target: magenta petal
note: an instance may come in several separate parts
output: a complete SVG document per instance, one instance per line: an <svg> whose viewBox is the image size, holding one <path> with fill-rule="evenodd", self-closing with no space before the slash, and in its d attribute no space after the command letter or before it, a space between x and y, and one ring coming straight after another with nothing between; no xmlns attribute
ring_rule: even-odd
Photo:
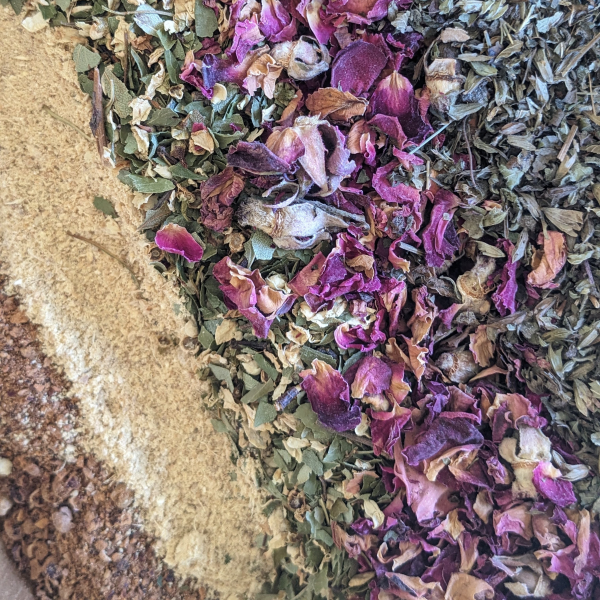
<svg viewBox="0 0 600 600"><path fill-rule="evenodd" d="M262 6L260 20L260 28L265 37L270 41L274 43L289 41L296 35L297 29L296 20L291 17L289 13L283 6L279 0L262 0Z"/></svg>
<svg viewBox="0 0 600 600"><path fill-rule="evenodd" d="M252 323L254 333L257 337L266 338L271 325L276 317L290 310L296 298L295 294L287 294L280 292L269 291L268 287L258 270L251 271L232 262L229 257L225 257L213 266L213 275L218 282L224 297L224 302L228 308L236 309ZM261 304L261 300L265 297L266 290L269 301L268 305ZM261 312L261 307L266 310L268 314Z"/></svg>
<svg viewBox="0 0 600 600"><path fill-rule="evenodd" d="M368 121L368 126L374 128L390 138L393 144L399 148L403 148L407 140L407 138L399 122L397 117L381 114L377 114Z"/></svg>
<svg viewBox="0 0 600 600"><path fill-rule="evenodd" d="M452 217L460 202L459 198L447 190L441 189L435 194L433 202L434 204L431 214L430 222L425 229L422 236L428 266L437 267L441 267L446 258L450 258L459 247L458 240L453 225L451 228ZM450 231L454 235L449 235Z"/></svg>
<svg viewBox="0 0 600 600"><path fill-rule="evenodd" d="M386 202L402 204L414 204L418 205L420 202L420 194L417 189L402 183L393 186L388 179L389 174L400 164L397 160L393 160L385 166L378 168L373 177L372 183L374 188L381 197Z"/></svg>
<svg viewBox="0 0 600 600"><path fill-rule="evenodd" d="M260 175L285 173L289 171L290 165L277 156L263 144L259 142L247 142L241 141L234 147L230 147L227 157L227 161L229 166L235 167L251 173Z"/></svg>
<svg viewBox="0 0 600 600"><path fill-rule="evenodd" d="M325 362L315 359L312 363L312 369L308 369L299 373L303 379L302 386L306 393L312 408L318 416L320 422L325 426L340 432L353 429L361 423L361 412L359 407L355 402L352 406L350 402L348 384L339 372Z"/></svg>
<svg viewBox="0 0 600 600"><path fill-rule="evenodd" d="M254 14L251 19L244 21L238 21L235 26L233 43L227 54L235 53L238 62L242 62L251 48L264 40L264 37L259 28L256 14Z"/></svg>
<svg viewBox="0 0 600 600"><path fill-rule="evenodd" d="M379 48L373 44L360 40L351 43L337 54L332 64L331 81L331 87L340 89L345 92L349 92L355 95L359 95L369 90L387 63L387 58Z"/></svg>
<svg viewBox="0 0 600 600"><path fill-rule="evenodd" d="M541 495L547 498L557 505L564 508L577 501L571 482L560 478L553 478L552 473L556 470L550 463L541 461L533 471L533 482L535 487Z"/></svg>
<svg viewBox="0 0 600 600"><path fill-rule="evenodd" d="M338 345L342 348L347 349L352 348L367 352L374 350L378 345L386 341L387 337L381 329L382 322L385 314L385 310L378 311L376 320L365 329L359 326L350 326L345 323L338 326L334 332L334 337Z"/></svg>
<svg viewBox="0 0 600 600"><path fill-rule="evenodd" d="M404 132L411 141L418 143L434 131L426 118L427 104L416 99L413 87L409 80L398 73L394 72L379 82L370 100L369 108L372 115L382 114L397 117Z"/></svg>
<svg viewBox="0 0 600 600"><path fill-rule="evenodd" d="M371 434L374 454L377 456L384 452L391 456L395 444L400 438L403 427L410 421L412 412L407 408L395 406L393 410L389 412L382 412L370 411L371 421Z"/></svg>
<svg viewBox="0 0 600 600"><path fill-rule="evenodd" d="M386 17L390 0L330 0L326 11L333 14L344 15L349 22L360 24L371 24Z"/></svg>
<svg viewBox="0 0 600 600"><path fill-rule="evenodd" d="M498 241L497 246L505 252L508 258L502 270L501 277L501 282L492 297L495 305L499 313L503 316L509 314L513 314L516 310L516 295L518 287L516 277L516 272L520 261L512 262L512 253L514 249L514 245L508 240L504 239Z"/></svg>
<svg viewBox="0 0 600 600"><path fill-rule="evenodd" d="M302 270L298 272L294 278L290 281L288 285L290 289L299 296L304 296L309 292L309 288L317 284L325 262L326 260L325 256L320 252L313 257L313 258Z"/></svg>
<svg viewBox="0 0 600 600"><path fill-rule="evenodd" d="M187 66L183 68L179 76L181 80L192 85L201 91L204 96L210 99L212 96L212 91L209 86L205 87L203 76L196 62L192 61Z"/></svg>
<svg viewBox="0 0 600 600"><path fill-rule="evenodd" d="M202 247L185 228L174 223L170 223L157 232L155 238L155 243L161 250L180 255L190 262L196 262L201 260L204 252Z"/></svg>
<svg viewBox="0 0 600 600"><path fill-rule="evenodd" d="M390 387L392 372L389 366L382 360L374 356L367 356L361 360L355 375L352 385L352 396L356 398L361 398L365 395L372 395L379 394Z"/></svg>
<svg viewBox="0 0 600 600"><path fill-rule="evenodd" d="M481 445L484 441L483 435L478 430L471 420L460 417L454 418L446 418L442 414L432 423L430 427L417 438L417 443L405 449L404 454L409 465L416 466L423 460L433 458L445 451L453 448L476 445Z"/></svg>

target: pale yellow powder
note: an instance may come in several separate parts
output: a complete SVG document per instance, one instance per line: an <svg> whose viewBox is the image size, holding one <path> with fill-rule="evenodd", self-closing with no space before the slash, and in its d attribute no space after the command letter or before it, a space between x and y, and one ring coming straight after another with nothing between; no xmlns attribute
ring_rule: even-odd
<svg viewBox="0 0 600 600"><path fill-rule="evenodd" d="M202 385L194 375L194 359L174 344L164 349L158 339L180 337L184 318L176 316L172 307L178 302L174 288L149 266L144 241L134 229L143 216L132 205L132 195L116 178L116 173L100 164L94 144L41 110L43 104L86 131L90 116L89 98L79 91L71 55L73 30L44 30L33 35L24 30L9 9L0 9L0 258L14 290L18 292L31 319L40 325L45 351L63 367L80 402L82 429L77 441L105 461L134 491L148 531L157 536L168 563L182 576L192 575L224 597L241 597L269 575L268 559L254 546L254 539L264 528L259 491L250 483L251 463L239 469L230 461L231 447L228 437L214 432L208 416L201 407ZM67 235L67 231L93 239L132 265L142 282L140 291L123 266L97 249ZM113 200L120 217L117 221L101 214L91 204L96 194Z"/></svg>

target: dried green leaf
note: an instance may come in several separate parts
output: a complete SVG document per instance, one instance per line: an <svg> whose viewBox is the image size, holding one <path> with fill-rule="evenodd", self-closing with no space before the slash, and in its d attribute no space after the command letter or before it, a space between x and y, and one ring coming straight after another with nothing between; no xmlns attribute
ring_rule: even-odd
<svg viewBox="0 0 600 600"><path fill-rule="evenodd" d="M87 47L77 43L73 51L73 59L78 73L86 72L95 67L98 66L101 61L101 56Z"/></svg>

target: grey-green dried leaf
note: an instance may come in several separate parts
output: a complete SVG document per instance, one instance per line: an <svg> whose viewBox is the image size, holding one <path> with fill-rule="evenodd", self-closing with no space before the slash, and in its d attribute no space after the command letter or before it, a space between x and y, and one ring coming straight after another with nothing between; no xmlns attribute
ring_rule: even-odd
<svg viewBox="0 0 600 600"><path fill-rule="evenodd" d="M138 7L134 16L134 20L137 26L149 35L156 36L158 35L158 30L163 28L163 20L159 14L157 14L154 8L147 4L143 4Z"/></svg>
<svg viewBox="0 0 600 600"><path fill-rule="evenodd" d="M302 452L302 462L310 468L312 472L319 476L323 476L323 464L319 459L316 453L311 449L307 449Z"/></svg>
<svg viewBox="0 0 600 600"><path fill-rule="evenodd" d="M448 114L452 120L461 120L466 117L477 112L485 106L481 103L469 103L467 104L454 104L448 112Z"/></svg>
<svg viewBox="0 0 600 600"><path fill-rule="evenodd" d="M275 385L272 379L270 379L263 384L254 387L242 397L240 401L245 404L249 404L257 401L266 396L270 393L275 389Z"/></svg>
<svg viewBox="0 0 600 600"><path fill-rule="evenodd" d="M265 233L257 229L252 235L250 239L255 256L257 260L272 260L276 248L274 247L272 238Z"/></svg>
<svg viewBox="0 0 600 600"><path fill-rule="evenodd" d="M501 223L504 222L507 212L502 210L499 208L494 208L489 211L483 220L483 227L492 227Z"/></svg>
<svg viewBox="0 0 600 600"><path fill-rule="evenodd" d="M119 172L118 178L136 191L149 194L154 193L161 193L175 189L175 184L170 180L162 178L156 178L154 179L133 174L123 170Z"/></svg>
<svg viewBox="0 0 600 600"><path fill-rule="evenodd" d="M483 62L472 62L471 67L475 72L478 75L482 77L493 77L498 74L498 70L491 65Z"/></svg>
<svg viewBox="0 0 600 600"><path fill-rule="evenodd" d="M132 109L129 105L134 97L124 84L113 72L113 66L110 66L105 69L101 79L101 83L104 95L114 101L114 109L120 118L126 118L132 115Z"/></svg>
<svg viewBox="0 0 600 600"><path fill-rule="evenodd" d="M529 136L524 136L508 135L506 139L509 145L530 151L534 151L537 149L535 145L531 143Z"/></svg>
<svg viewBox="0 0 600 600"><path fill-rule="evenodd" d="M554 224L557 228L575 238L583 225L583 214L578 211L569 210L554 208L542 208L543 213L550 222Z"/></svg>
<svg viewBox="0 0 600 600"><path fill-rule="evenodd" d="M80 44L77 44L73 51L73 58L76 67L76 71L80 73L86 72L95 67L101 62L101 58L99 54Z"/></svg>
<svg viewBox="0 0 600 600"><path fill-rule="evenodd" d="M592 395L590 390L584 382L580 380L575 380L573 383L573 387L575 400L575 404L580 413L587 417L589 414L589 409L593 404Z"/></svg>
<svg viewBox="0 0 600 600"><path fill-rule="evenodd" d="M195 30L197 37L202 38L211 37L214 33L218 26L217 18L213 9L204 5L202 0L196 0L195 5Z"/></svg>
<svg viewBox="0 0 600 600"><path fill-rule="evenodd" d="M254 427L259 427L265 423L269 423L273 421L277 418L277 411L273 405L268 402L260 402L256 410L255 418L254 423Z"/></svg>
<svg viewBox="0 0 600 600"><path fill-rule="evenodd" d="M175 112L169 108L161 108L163 109L154 110L151 114L149 118L144 124L152 126L175 127L181 121L181 117Z"/></svg>
<svg viewBox="0 0 600 600"><path fill-rule="evenodd" d="M208 364L209 367L215 377L220 381L224 381L231 392L235 391L233 383L229 369L218 365L212 364Z"/></svg>
<svg viewBox="0 0 600 600"><path fill-rule="evenodd" d="M158 209L150 210L146 213L146 217L144 221L137 230L144 231L149 229L153 229L159 227L171 213L168 203L164 202Z"/></svg>
<svg viewBox="0 0 600 600"><path fill-rule="evenodd" d="M115 219L118 215L111 201L101 196L95 196L93 203L94 207L106 215L111 217Z"/></svg>
<svg viewBox="0 0 600 600"><path fill-rule="evenodd" d="M500 249L496 247L481 241L477 241L478 250L482 254L489 257L498 258L502 258L506 256L504 252Z"/></svg>

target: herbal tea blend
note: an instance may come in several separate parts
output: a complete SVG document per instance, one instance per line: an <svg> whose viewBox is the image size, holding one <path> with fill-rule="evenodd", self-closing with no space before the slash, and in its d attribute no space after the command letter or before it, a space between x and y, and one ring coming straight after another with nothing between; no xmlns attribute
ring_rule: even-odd
<svg viewBox="0 0 600 600"><path fill-rule="evenodd" d="M150 261L178 286L197 327L182 343L203 361L199 376L213 381L214 429L230 436L236 457L251 456L261 463L256 481L269 497L264 509L272 532L256 542L272 553L278 576L260 598L426 598L451 600L516 597L595 598L600 570L598 467L600 376L594 354L600 334L600 295L597 287L600 195L597 97L597 8L566 3L436 2L240 0L236 3L197 0L156 4L48 4L24 18L26 28L68 27L81 36L73 56L81 87L92 97L92 130L102 156L115 167L147 216L139 228L149 241Z"/></svg>

